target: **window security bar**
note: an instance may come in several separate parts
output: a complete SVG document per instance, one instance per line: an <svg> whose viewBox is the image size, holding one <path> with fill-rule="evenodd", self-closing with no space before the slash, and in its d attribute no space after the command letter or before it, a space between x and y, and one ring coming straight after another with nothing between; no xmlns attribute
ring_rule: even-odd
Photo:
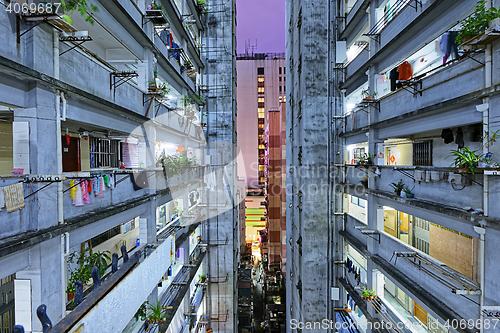
<svg viewBox="0 0 500 333"><path fill-rule="evenodd" d="M381 300L378 297L374 299L367 299L368 303L372 305L375 311L380 315L381 319L390 325L386 326L387 330L397 333L411 333L411 331L405 327L407 325L401 325L398 317L389 309L384 305L383 305Z"/></svg>
<svg viewBox="0 0 500 333"><path fill-rule="evenodd" d="M380 32L408 5L414 0L398 0L390 10L386 11L381 19L379 19L369 32L363 35L370 37L374 36L379 37ZM422 5L421 1L415 0L416 3L414 8L417 10L418 4Z"/></svg>
<svg viewBox="0 0 500 333"><path fill-rule="evenodd" d="M454 271L444 264L440 265L424 257L416 252L399 252L395 251L392 257L396 256L395 265L398 258L403 258L414 266L423 271L445 286L451 289L451 292L460 295L480 295L481 291L477 283Z"/></svg>

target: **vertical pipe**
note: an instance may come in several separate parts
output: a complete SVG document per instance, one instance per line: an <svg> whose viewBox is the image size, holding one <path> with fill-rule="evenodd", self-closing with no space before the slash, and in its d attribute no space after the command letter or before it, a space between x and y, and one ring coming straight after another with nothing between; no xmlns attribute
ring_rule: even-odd
<svg viewBox="0 0 500 333"><path fill-rule="evenodd" d="M56 89L56 135L57 167L57 175L61 176L63 171L62 166L62 153L61 130L61 119L60 115L61 109L60 91ZM61 305L62 317L64 317L66 313L65 293L66 287L66 269L65 246L65 237L63 234L61 237L61 284L62 290ZM53 64L54 78L58 80L60 76L59 55L59 33L55 28L53 31ZM57 183L57 204L58 202L57 216L58 224L63 224L63 186L62 181ZM67 243L68 239L66 239Z"/></svg>

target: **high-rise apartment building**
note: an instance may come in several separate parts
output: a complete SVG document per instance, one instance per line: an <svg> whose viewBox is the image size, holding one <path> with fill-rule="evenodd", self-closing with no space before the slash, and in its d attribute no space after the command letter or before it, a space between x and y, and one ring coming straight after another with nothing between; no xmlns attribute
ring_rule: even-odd
<svg viewBox="0 0 500 333"><path fill-rule="evenodd" d="M235 38L235 2L231 0L198 2L193 0L119 1L91 1L97 7L82 7L71 15L47 1L34 7L1 0L0 8L0 188L0 332L13 332L13 325L22 325L27 333L47 331L36 314L46 304L46 312L57 332L172 332L236 331L236 272L240 248L238 220L246 189L237 179L236 160ZM160 323L146 308L147 303L165 311L166 319ZM96 266L101 283L97 282L92 266Z"/></svg>
<svg viewBox="0 0 500 333"><path fill-rule="evenodd" d="M266 183L265 192L267 216L266 224L268 253L267 260L267 270L271 272L281 271L282 273L286 273L286 181L285 165L286 157L285 137L286 115L285 103L282 102L279 109L269 111L267 120L266 139L267 144L266 151Z"/></svg>
<svg viewBox="0 0 500 333"><path fill-rule="evenodd" d="M499 146L495 141L500 111L498 104L500 45L498 20L487 22L479 30L471 31L465 22L480 22L479 17L492 6L499 8L499 1L420 1L378 0L318 1L287 1L287 183L289 190L287 197L287 306L288 332L323 332L336 330L329 324L318 326L325 319L342 324L356 323L360 332L493 332L500 303L497 278L499 271L495 261L498 248L500 211L496 206L500 181L497 177ZM467 163L462 153L472 158Z"/></svg>
<svg viewBox="0 0 500 333"><path fill-rule="evenodd" d="M265 183L264 169L265 153L265 133L267 114L268 110L278 110L281 102L285 100L286 89L285 87L286 81L285 54L257 53L255 54L240 54L237 58L238 83L237 88L238 110L238 129L239 145L244 163L239 165L240 174L246 174L247 188L252 189L263 188Z"/></svg>

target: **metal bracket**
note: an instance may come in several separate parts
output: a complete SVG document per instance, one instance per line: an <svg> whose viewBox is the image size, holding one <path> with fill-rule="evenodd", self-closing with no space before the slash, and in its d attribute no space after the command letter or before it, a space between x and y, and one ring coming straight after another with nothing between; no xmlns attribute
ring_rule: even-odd
<svg viewBox="0 0 500 333"><path fill-rule="evenodd" d="M414 6L411 4L411 0L410 0L410 4L409 2L408 4L410 7L415 8L416 11L418 11L418 5L420 5L422 11L423 8L422 3L422 1L420 0L415 0L415 4Z"/></svg>
<svg viewBox="0 0 500 333"><path fill-rule="evenodd" d="M114 88L113 94L115 95L116 89L118 87L124 83L129 81L130 80L135 77L138 77L138 73L135 71L122 71L120 72L111 72L110 75L110 91L114 86ZM119 78L118 80L116 79Z"/></svg>
<svg viewBox="0 0 500 333"><path fill-rule="evenodd" d="M162 10L147 10L146 13L147 14L142 17L142 26L144 27L145 24L149 21L156 25L165 25L169 23L165 15Z"/></svg>
<svg viewBox="0 0 500 333"><path fill-rule="evenodd" d="M402 86L402 90L403 89L413 94L413 98L414 96L415 98L418 93L421 97L422 95L422 80L408 80L404 82L408 82L407 84Z"/></svg>
<svg viewBox="0 0 500 333"><path fill-rule="evenodd" d="M380 35L378 34L363 34L363 36L367 36L368 37L379 44L380 44Z"/></svg>
<svg viewBox="0 0 500 333"><path fill-rule="evenodd" d="M20 42L20 38L27 33L40 24L44 22L46 22L50 19L53 19L58 18L58 14L49 14L47 15L37 15L21 16L17 16L16 19L17 41L18 45ZM32 22L37 21L39 22L37 23L22 33L20 33L20 20L23 19L28 22Z"/></svg>
<svg viewBox="0 0 500 333"><path fill-rule="evenodd" d="M411 179L415 182L416 181L413 175L409 174L406 170L395 168L393 169L395 170L406 176Z"/></svg>
<svg viewBox="0 0 500 333"><path fill-rule="evenodd" d="M67 50L59 54L59 56L61 56L66 53L76 48L77 47L79 47L84 43L88 41L92 41L92 38L89 36L61 36L60 39L60 41L79 42Z"/></svg>
<svg viewBox="0 0 500 333"><path fill-rule="evenodd" d="M380 112L380 101L375 99L369 99L367 100L363 100L358 104L363 108L369 108L370 106L375 108L376 110Z"/></svg>

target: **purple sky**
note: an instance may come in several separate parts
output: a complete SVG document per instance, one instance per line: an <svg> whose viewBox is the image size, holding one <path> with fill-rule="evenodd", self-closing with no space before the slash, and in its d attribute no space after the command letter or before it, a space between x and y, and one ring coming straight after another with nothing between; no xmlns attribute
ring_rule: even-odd
<svg viewBox="0 0 500 333"><path fill-rule="evenodd" d="M257 47L253 52L272 53L285 53L285 0L236 0L237 10L237 26L236 30L237 36L237 53L245 53L245 41L250 40L251 45L255 45L257 40Z"/></svg>

